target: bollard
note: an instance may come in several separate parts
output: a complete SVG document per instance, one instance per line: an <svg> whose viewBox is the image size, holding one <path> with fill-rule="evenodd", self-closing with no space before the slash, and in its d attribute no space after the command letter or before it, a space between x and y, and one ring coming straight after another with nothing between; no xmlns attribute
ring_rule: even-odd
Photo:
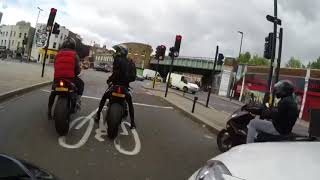
<svg viewBox="0 0 320 180"><path fill-rule="evenodd" d="M194 97L193 105L192 109L192 113L194 113L195 105L198 99L198 97Z"/></svg>

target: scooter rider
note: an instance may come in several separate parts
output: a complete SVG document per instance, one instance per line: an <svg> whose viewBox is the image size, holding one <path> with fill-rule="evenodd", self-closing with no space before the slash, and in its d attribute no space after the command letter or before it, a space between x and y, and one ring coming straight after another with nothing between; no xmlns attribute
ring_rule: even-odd
<svg viewBox="0 0 320 180"><path fill-rule="evenodd" d="M126 87L128 90L125 97L129 107L129 111L131 123L131 129L135 128L136 127L134 119L134 109L132 99L132 97L129 91L129 85L130 81L128 79L127 74L129 66L128 65L129 62L127 57L128 53L128 48L124 45L116 45L112 48L116 50L116 51L114 55L113 70L113 71L112 75L108 78L107 83L108 84L118 85ZM95 121L97 124L100 119L100 115L103 108L105 104L107 99L110 97L111 93L112 92L108 89L104 94L100 102L98 111L97 112L95 117Z"/></svg>
<svg viewBox="0 0 320 180"><path fill-rule="evenodd" d="M286 135L291 133L293 127L298 117L299 112L297 104L294 99L293 95L294 91L294 88L291 82L286 80L284 81L280 81L274 85L274 89L276 97L281 99L278 103L277 107L270 109L265 110L260 117L262 119L258 118L251 120L248 126L247 143L253 143L256 136L259 131L274 135ZM269 119L272 121L265 120L261 120L264 119Z"/></svg>
<svg viewBox="0 0 320 180"><path fill-rule="evenodd" d="M76 48L76 41L72 38L67 38L63 43L61 47L61 48L56 56L54 64L54 81L60 78L63 78L71 80L75 85L77 88L78 99L82 96L84 89L84 82L77 76L79 75L81 71L80 64L80 59L75 50ZM52 119L51 111L54 101L56 94L52 91L49 98L48 107L48 119Z"/></svg>

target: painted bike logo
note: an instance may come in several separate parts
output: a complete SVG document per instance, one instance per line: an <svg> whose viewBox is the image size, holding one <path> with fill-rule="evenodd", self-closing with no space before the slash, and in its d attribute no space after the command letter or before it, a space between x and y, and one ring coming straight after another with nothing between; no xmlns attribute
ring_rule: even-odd
<svg viewBox="0 0 320 180"><path fill-rule="evenodd" d="M70 129L74 128L77 131L81 129L87 122L89 124L88 125L82 137L77 143L73 144L69 144L66 142L67 138L66 136L63 136L58 139L59 144L63 147L70 149L75 149L79 148L85 144L88 140L90 136L94 126L94 121L93 117L97 111L97 109L85 117L83 116L78 118L74 120L70 123ZM134 139L135 143L134 148L130 151L126 150L121 147L119 137L114 140L114 145L117 150L121 153L127 155L135 155L139 153L141 149L141 144L138 133L135 129L130 129ZM95 139L101 142L105 141L104 135L105 137L107 134L107 130L104 124L103 119L103 113L100 115L102 115L99 123L99 127L95 131ZM122 122L120 126L122 131L120 135L128 136L129 135L129 131L127 130L126 125L130 128L130 123L123 121Z"/></svg>

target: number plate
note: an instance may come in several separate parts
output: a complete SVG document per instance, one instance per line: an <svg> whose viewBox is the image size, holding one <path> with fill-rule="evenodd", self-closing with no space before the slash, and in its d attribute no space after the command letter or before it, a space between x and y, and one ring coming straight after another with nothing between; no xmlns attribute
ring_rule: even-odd
<svg viewBox="0 0 320 180"><path fill-rule="evenodd" d="M55 91L64 92L68 91L70 89L62 87L57 87L56 89L55 87Z"/></svg>
<svg viewBox="0 0 320 180"><path fill-rule="evenodd" d="M124 98L125 96L125 94L114 93L113 91L112 96L114 96Z"/></svg>

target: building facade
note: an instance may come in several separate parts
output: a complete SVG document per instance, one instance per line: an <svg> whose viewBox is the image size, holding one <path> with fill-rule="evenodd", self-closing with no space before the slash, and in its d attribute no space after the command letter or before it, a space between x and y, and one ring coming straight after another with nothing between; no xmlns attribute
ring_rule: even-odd
<svg viewBox="0 0 320 180"><path fill-rule="evenodd" d="M35 60L38 62L42 62L44 57L45 51L44 47L45 47L47 41L47 37L48 35L46 29L46 24L40 23L39 22L36 26L35 34L34 36L32 49L31 54L31 59ZM56 34L51 34L47 53L46 62L53 62L58 51L60 47L64 41L69 35L71 31L69 31L66 27L62 26L59 27L60 32L58 35Z"/></svg>
<svg viewBox="0 0 320 180"><path fill-rule="evenodd" d="M14 56L28 55L29 54L31 50L34 33L34 29L35 28L31 27L30 23L24 21L20 21L15 25L4 25L0 26L0 46L4 47L12 52Z"/></svg>
<svg viewBox="0 0 320 180"><path fill-rule="evenodd" d="M127 46L129 51L128 56L130 58L135 62L137 68L143 69L151 67L150 66L151 54L153 50L151 46L147 44L133 42L130 42L126 43L121 43Z"/></svg>
<svg viewBox="0 0 320 180"><path fill-rule="evenodd" d="M91 63L92 63L91 67L93 67L97 66L101 64L106 64L111 66L113 63L113 56L114 52L113 50L109 50L105 48L96 47L92 47L90 51L89 56L92 60Z"/></svg>

